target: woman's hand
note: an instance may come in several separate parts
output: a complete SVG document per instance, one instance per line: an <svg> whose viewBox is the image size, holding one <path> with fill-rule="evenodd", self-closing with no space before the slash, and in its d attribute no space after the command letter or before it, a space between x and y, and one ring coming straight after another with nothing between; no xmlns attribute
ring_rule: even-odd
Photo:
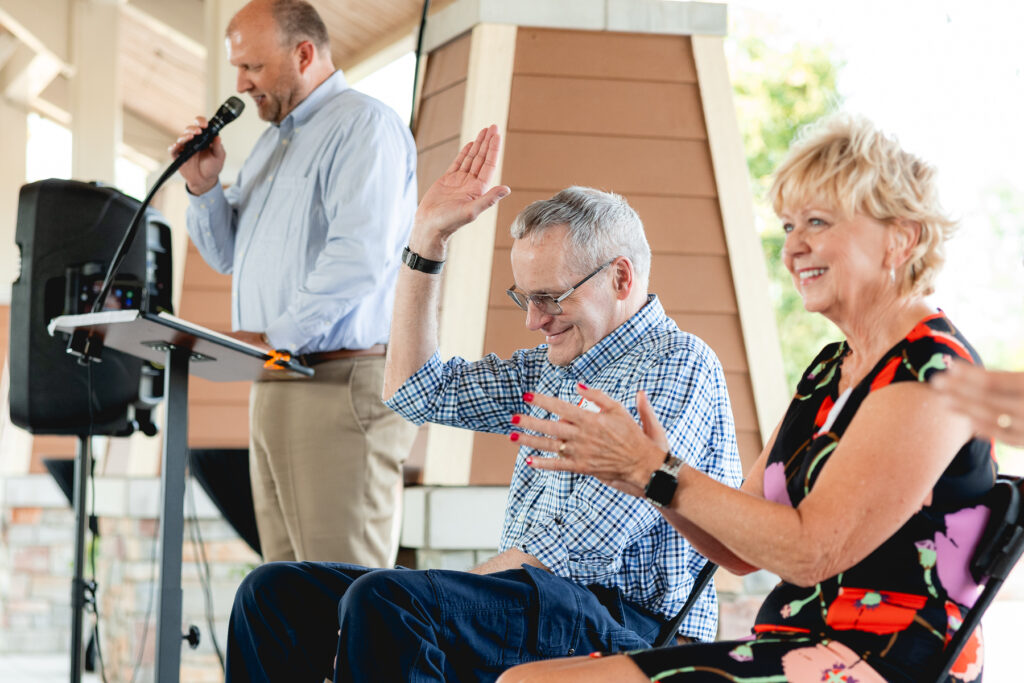
<svg viewBox="0 0 1024 683"><path fill-rule="evenodd" d="M946 372L935 374L930 383L943 397L953 409L969 418L973 429L982 436L1001 440L1014 446L1024 446L1024 372L993 371L961 362L953 362Z"/></svg>
<svg viewBox="0 0 1024 683"><path fill-rule="evenodd" d="M559 420L545 420L523 415L513 415L512 422L517 428L537 432L546 436L536 436L514 431L510 438L524 445L555 454L556 458L531 458L526 463L538 469L569 471L595 476L603 482L640 498L652 472L660 466L668 449L667 438L644 391L637 391L637 407L643 426L636 423L629 411L602 392L579 384L577 392L600 410L595 412L549 396L526 394L526 401L559 416Z"/></svg>
<svg viewBox="0 0 1024 683"><path fill-rule="evenodd" d="M488 189L497 167L501 139L496 126L492 125L480 131L475 141L466 144L443 175L430 186L423 196L416 211L410 246L412 250L429 259L444 260L446 242L458 229L474 220L485 210L510 193L510 189L504 185Z"/></svg>

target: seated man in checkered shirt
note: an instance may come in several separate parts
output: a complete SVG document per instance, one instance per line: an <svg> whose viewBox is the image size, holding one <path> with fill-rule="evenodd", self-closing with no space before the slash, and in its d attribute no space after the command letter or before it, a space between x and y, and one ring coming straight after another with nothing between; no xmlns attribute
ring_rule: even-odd
<svg viewBox="0 0 1024 683"><path fill-rule="evenodd" d="M327 563L272 563L256 569L240 587L230 619L228 680L324 680L335 661L336 681L491 681L513 664L549 657L644 648L657 641L685 600L704 561L650 503L621 492L589 476L532 469L531 458L548 456L523 446L516 459L498 555L470 571L375 569ZM740 469L730 405L719 360L701 340L679 330L647 288L650 254L641 221L621 196L575 186L527 207L513 222L512 267L515 283L507 293L526 314L526 327L545 334L545 345L518 351L507 361L492 355L472 363L457 357L443 363L436 350L441 267L450 235L509 193L508 187L487 188L497 160L499 138L493 125L467 146L421 201L398 283L384 392L387 404L417 425L427 421L480 431L511 433L518 413L547 416L529 402L534 391L582 404L577 384L599 388L636 413L636 393L643 389L667 431L671 452L725 483L739 485ZM714 640L718 610L711 585L678 630L683 637Z"/></svg>

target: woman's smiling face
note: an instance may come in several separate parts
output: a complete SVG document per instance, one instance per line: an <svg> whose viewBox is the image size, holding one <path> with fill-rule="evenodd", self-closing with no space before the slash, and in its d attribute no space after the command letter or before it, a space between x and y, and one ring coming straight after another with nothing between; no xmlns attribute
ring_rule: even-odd
<svg viewBox="0 0 1024 683"><path fill-rule="evenodd" d="M840 211L812 202L799 208L783 210L781 216L786 237L783 249L783 262L803 300L806 310L823 314L834 322L868 314L883 291L893 285L886 256L891 246L890 226L862 214L846 215Z"/></svg>

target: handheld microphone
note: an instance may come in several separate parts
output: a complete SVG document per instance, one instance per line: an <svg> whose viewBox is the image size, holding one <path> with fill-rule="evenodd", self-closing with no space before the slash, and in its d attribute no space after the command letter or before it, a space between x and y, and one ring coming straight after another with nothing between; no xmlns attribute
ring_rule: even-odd
<svg viewBox="0 0 1024 683"><path fill-rule="evenodd" d="M207 127L185 144L183 149L175 161L178 167L195 154L209 146L224 126L237 118L244 109L244 102L237 97L231 95L221 106L209 121Z"/></svg>

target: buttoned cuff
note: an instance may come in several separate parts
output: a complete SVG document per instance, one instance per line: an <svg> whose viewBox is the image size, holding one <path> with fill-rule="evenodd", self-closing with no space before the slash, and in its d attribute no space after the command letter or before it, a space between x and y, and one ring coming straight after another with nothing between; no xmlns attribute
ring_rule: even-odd
<svg viewBox="0 0 1024 683"><path fill-rule="evenodd" d="M186 193L191 205L202 210L209 210L218 201L226 201L223 188L219 181L208 191L200 195L196 195L189 190L186 182Z"/></svg>

